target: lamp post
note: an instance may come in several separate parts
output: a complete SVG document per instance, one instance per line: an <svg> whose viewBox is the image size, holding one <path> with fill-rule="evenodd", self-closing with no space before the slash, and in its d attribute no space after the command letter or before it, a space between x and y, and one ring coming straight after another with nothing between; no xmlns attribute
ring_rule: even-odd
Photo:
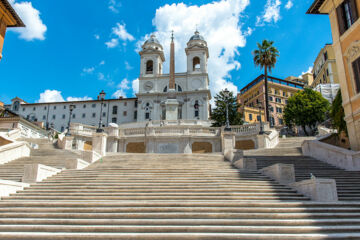
<svg viewBox="0 0 360 240"><path fill-rule="evenodd" d="M228 100L230 93L228 89L226 87L224 91L223 89L224 97L225 95L226 109L226 121L224 131L231 131L231 129L229 121L228 106Z"/></svg>
<svg viewBox="0 0 360 240"><path fill-rule="evenodd" d="M98 133L100 133L104 131L102 128L102 112L103 102L105 98L106 93L105 93L103 89L99 94L98 99L101 100L100 116L99 119L99 125L96 131Z"/></svg>
<svg viewBox="0 0 360 240"><path fill-rule="evenodd" d="M68 130L66 134L66 136L71 136L70 129L70 125L71 121L72 113L75 108L75 105L74 104L70 104L69 107L69 118L67 130Z"/></svg>
<svg viewBox="0 0 360 240"><path fill-rule="evenodd" d="M260 102L258 106L259 110L260 124L260 129L259 134L262 135L264 134L264 131L262 121L261 111L262 107L261 103Z"/></svg>

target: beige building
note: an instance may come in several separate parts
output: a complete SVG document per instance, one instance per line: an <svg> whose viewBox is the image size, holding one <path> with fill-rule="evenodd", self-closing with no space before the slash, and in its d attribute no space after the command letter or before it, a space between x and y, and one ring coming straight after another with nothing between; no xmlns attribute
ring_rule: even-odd
<svg viewBox="0 0 360 240"><path fill-rule="evenodd" d="M0 0L0 61L2 57L2 51L5 37L6 29L10 27L23 27L25 26L15 11L7 0Z"/></svg>
<svg viewBox="0 0 360 240"><path fill-rule="evenodd" d="M335 54L334 50L331 44L326 44L324 48L321 49L314 63L313 70L314 81L310 84L308 85L313 88L314 88L320 84L338 84L339 82L336 63Z"/></svg>
<svg viewBox="0 0 360 240"><path fill-rule="evenodd" d="M333 47L337 64L338 76L342 94L344 111L345 111L345 120L347 124L351 148L354 150L360 150L360 21L359 17L360 9L360 0L315 0L307 12L309 14L328 14L330 19L333 41Z"/></svg>
<svg viewBox="0 0 360 240"><path fill-rule="evenodd" d="M305 84L303 79L292 77L285 79L276 78L268 75L269 106L270 124L272 126L280 127L284 125L283 114L284 108L287 103L287 99L299 90L303 90ZM262 74L242 89L240 91L237 96L238 102L241 106L239 110L244 116L244 120L247 122L254 122L259 121L259 108L264 109L265 107L265 76ZM250 121L250 115L252 119Z"/></svg>

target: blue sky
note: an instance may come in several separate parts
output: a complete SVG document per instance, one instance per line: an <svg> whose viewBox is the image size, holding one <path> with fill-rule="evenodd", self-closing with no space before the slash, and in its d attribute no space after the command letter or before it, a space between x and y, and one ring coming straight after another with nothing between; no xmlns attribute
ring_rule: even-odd
<svg viewBox="0 0 360 240"><path fill-rule="evenodd" d="M138 50L144 40L154 32L164 47L167 61L171 29L175 30L176 46L176 71L185 71L185 61L184 46L197 27L208 43L210 52L209 65L210 86L213 95L225 86L234 91L240 89L263 72L254 66L251 53L256 47L256 43L266 39L273 40L281 53L272 75L283 78L291 75L298 76L310 69L321 47L332 42L328 16L312 15L304 14L314 0L228 0L206 1L202 0L182 1L148 0L104 0L52 1L34 0L30 1L10 0L12 4L26 24L27 29L7 30L3 53L3 58L0 62L1 81L0 100L8 104L15 95L29 102L39 102L95 98L103 88L107 94L107 99L122 96L132 97L137 90L140 60ZM168 73L168 60L163 70Z"/></svg>

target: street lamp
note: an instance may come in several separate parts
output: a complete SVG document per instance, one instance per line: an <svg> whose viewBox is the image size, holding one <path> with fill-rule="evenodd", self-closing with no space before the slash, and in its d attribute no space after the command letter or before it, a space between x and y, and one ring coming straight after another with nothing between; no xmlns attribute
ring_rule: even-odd
<svg viewBox="0 0 360 240"><path fill-rule="evenodd" d="M259 110L260 124L260 129L259 134L262 135L264 134L264 131L262 121L261 111L262 107L261 103L260 102L258 106Z"/></svg>
<svg viewBox="0 0 360 240"><path fill-rule="evenodd" d="M229 121L228 106L228 100L230 93L228 89L226 87L224 91L223 89L223 93L225 97L226 107L226 121L224 131L231 131L231 129Z"/></svg>
<svg viewBox="0 0 360 240"><path fill-rule="evenodd" d="M69 107L69 118L67 130L68 130L66 134L66 136L71 136L70 130L70 126L72 114L72 112L75 108L75 105L74 104L70 104Z"/></svg>
<svg viewBox="0 0 360 240"><path fill-rule="evenodd" d="M103 89L99 94L98 98L99 98L100 101L101 99L101 106L100 111L99 124L98 129L95 131L98 133L100 133L104 131L102 128L102 112L103 102L105 98L106 93L105 93Z"/></svg>

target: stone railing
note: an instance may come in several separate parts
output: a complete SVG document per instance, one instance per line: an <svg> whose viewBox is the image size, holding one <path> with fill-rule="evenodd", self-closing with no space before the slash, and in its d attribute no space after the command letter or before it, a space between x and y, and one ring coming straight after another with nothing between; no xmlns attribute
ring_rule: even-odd
<svg viewBox="0 0 360 240"><path fill-rule="evenodd" d="M255 124L250 124L235 126L231 126L232 132L235 132L237 136L250 135L258 134L260 130L260 125L257 123L253 123Z"/></svg>
<svg viewBox="0 0 360 240"><path fill-rule="evenodd" d="M3 164L22 157L26 157L30 156L30 149L29 145L25 142L13 142L5 145L1 146L0 147L0 164Z"/></svg>

